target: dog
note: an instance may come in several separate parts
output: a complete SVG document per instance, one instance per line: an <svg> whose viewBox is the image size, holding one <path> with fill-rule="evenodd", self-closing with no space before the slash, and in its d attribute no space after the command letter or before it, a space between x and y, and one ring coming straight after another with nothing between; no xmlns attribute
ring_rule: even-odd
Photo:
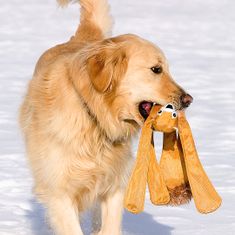
<svg viewBox="0 0 235 235"><path fill-rule="evenodd" d="M109 12L109 6L106 0L80 0L81 12L80 24L76 32L68 42L54 47L46 51L37 62L33 77L29 84L27 92L20 110L20 124L25 138L26 150L35 184L34 191L36 196L46 207L50 224L56 235L83 235L79 220L79 215L98 201L102 211L102 224L100 230L95 234L104 235L120 235L123 206L123 197L132 164L131 141L142 125L149 114L151 108L155 103L163 105L170 102L178 109L186 108L192 101L192 97L183 90L172 78L169 72L167 61L162 51L152 43L135 35L129 34L111 37L112 19ZM61 6L67 5L71 0L57 0Z"/></svg>

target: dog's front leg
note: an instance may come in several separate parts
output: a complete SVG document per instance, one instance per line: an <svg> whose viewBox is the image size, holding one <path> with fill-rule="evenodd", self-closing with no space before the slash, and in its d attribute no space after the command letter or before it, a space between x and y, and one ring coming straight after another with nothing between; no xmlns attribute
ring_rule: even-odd
<svg viewBox="0 0 235 235"><path fill-rule="evenodd" d="M124 193L119 190L114 193L109 195L103 199L101 203L102 217L102 224L101 229L98 235L120 235L122 234L121 229L122 217L123 207L123 203Z"/></svg>
<svg viewBox="0 0 235 235"><path fill-rule="evenodd" d="M102 219L102 224L101 229L98 235L120 235L122 234L121 229L122 216L123 208L123 203L124 193L119 190L114 193L110 194L101 201Z"/></svg>
<svg viewBox="0 0 235 235"><path fill-rule="evenodd" d="M62 195L58 196L54 197L50 197L49 201L46 203L50 224L52 227L56 235L83 235L79 222L78 211L76 205L73 205L72 200L66 195Z"/></svg>

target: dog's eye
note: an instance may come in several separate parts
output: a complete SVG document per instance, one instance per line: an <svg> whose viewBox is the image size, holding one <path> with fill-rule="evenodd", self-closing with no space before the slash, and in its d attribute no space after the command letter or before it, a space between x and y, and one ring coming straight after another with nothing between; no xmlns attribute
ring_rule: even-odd
<svg viewBox="0 0 235 235"><path fill-rule="evenodd" d="M161 66L155 66L151 68L152 72L154 72L156 74L161 74L163 70Z"/></svg>
<svg viewBox="0 0 235 235"><path fill-rule="evenodd" d="M159 110L158 113L159 117L161 115L163 111L161 110Z"/></svg>

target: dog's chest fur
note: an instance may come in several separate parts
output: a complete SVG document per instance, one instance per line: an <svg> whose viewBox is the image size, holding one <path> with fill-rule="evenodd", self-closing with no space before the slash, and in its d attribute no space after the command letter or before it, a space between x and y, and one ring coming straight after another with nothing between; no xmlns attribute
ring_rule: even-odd
<svg viewBox="0 0 235 235"><path fill-rule="evenodd" d="M91 125L87 127L83 134L79 133L79 140L78 138L72 143L73 153L70 154L70 158L68 162L68 183L67 181L68 191L74 192L78 201L78 205L90 205L98 197L105 197L107 192L114 191L118 188L125 188L129 174L129 169L131 164L130 141L114 144L109 142L105 136L101 134L99 128L92 123L90 123ZM83 208L80 208L81 211Z"/></svg>
<svg viewBox="0 0 235 235"><path fill-rule="evenodd" d="M114 191L118 188L124 189L129 175L129 169L131 164L130 139L124 141L112 143L100 129L84 108L82 104L74 97L70 93L70 97L65 101L66 105L63 107L55 107L57 106L48 107L47 112L40 113L34 106L31 123L35 124L34 133L37 132L40 139L36 140L32 137L29 142L33 145L37 142L37 146L33 148L31 155L35 154L35 149L41 149L40 154L41 156L37 163L35 161L31 162L33 169L34 167L40 168L39 171L44 171L43 175L36 173L36 193L43 196L44 192L53 188L62 188L78 201L78 205L82 205L80 210L84 209L95 201L97 197L105 197L107 192ZM39 120L48 120L43 123ZM37 182L41 182L39 188ZM41 115L45 116L42 119ZM57 167L52 168L53 165ZM62 97L66 97L64 94Z"/></svg>

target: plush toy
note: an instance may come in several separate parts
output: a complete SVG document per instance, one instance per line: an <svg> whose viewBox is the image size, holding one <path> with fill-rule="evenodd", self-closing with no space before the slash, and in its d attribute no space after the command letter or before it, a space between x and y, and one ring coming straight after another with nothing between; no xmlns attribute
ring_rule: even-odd
<svg viewBox="0 0 235 235"><path fill-rule="evenodd" d="M221 199L208 178L200 162L196 149L190 127L183 111L176 112L172 103L163 107L155 105L152 109L142 129L137 155L136 162L129 182L124 201L124 205L127 210L133 213L138 213L144 210L145 193L147 184L149 189L150 197L151 202L156 205L179 205L189 202L193 196L197 210L201 213L208 213L217 209L221 203ZM158 164L155 154L153 139L153 130L163 132L163 146L160 164Z"/></svg>

